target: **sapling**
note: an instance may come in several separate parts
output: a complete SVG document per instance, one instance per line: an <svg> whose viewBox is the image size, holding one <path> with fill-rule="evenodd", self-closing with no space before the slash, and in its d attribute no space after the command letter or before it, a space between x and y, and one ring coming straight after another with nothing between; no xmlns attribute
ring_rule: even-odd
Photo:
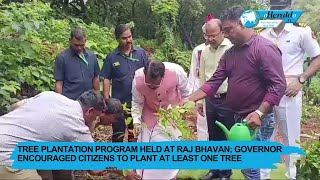
<svg viewBox="0 0 320 180"><path fill-rule="evenodd" d="M169 137L174 138L167 128L168 127L170 126L174 128L174 129L178 129L181 133L181 135L180 139L183 140L191 140L192 134L192 132L191 127L190 129L186 120L186 115L195 111L195 103L190 101L181 106L177 106L165 108L160 108L158 112L156 114L159 118L158 122L161 128L162 126L163 130Z"/></svg>
<svg viewBox="0 0 320 180"><path fill-rule="evenodd" d="M152 138L153 137L162 134L162 133L166 135L170 138L174 140L178 140L170 131L168 127L173 127L171 128L177 129L181 132L181 136L180 139L183 140L191 140L192 134L192 132L188 125L188 124L186 120L186 115L195 111L195 107L196 107L195 103L190 101L186 103L182 106L173 106L175 107L170 106L167 108L162 108L160 107L158 112L154 115L158 116L158 120L152 128L151 128L149 137L148 142L151 142ZM162 130L158 134L154 134L155 130L155 128L159 128ZM133 120L130 117L126 119L126 124L128 124ZM131 111L126 107L125 103L123 107L126 113ZM147 125L143 122L142 123L142 128L147 129ZM142 178L144 174L144 170L143 169L142 172L141 176Z"/></svg>

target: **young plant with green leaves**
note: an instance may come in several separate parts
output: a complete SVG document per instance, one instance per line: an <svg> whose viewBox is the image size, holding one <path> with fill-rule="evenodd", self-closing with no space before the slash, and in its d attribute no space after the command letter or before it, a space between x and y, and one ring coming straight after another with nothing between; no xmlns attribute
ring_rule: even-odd
<svg viewBox="0 0 320 180"><path fill-rule="evenodd" d="M315 137L308 140L301 144L301 146L305 151L306 156L301 157L301 160L298 161L297 166L297 178L301 180L318 179L320 179L320 138L315 136L314 132L311 136Z"/></svg>
<svg viewBox="0 0 320 180"><path fill-rule="evenodd" d="M194 112L195 110L195 103L190 101L191 102L188 102L182 106L178 106L170 107L166 109L164 108L160 108L158 113L156 114L159 118L159 122L158 120L159 125L163 128L163 130L169 137L173 138L173 136L167 128L172 127L179 130L181 133L181 139L184 140L191 140L192 138L192 131L190 127L189 127L186 119L186 115Z"/></svg>

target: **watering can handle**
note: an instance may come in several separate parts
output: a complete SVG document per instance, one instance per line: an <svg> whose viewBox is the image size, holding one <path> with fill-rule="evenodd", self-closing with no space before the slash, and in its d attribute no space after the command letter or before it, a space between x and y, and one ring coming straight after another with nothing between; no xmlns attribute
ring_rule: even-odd
<svg viewBox="0 0 320 180"><path fill-rule="evenodd" d="M256 128L255 127L254 132L251 136L252 136L252 140L255 140L256 138L256 136L258 132L258 128ZM247 122L248 122L245 118L243 121L243 124L249 127L250 132L252 132L252 128L250 128Z"/></svg>

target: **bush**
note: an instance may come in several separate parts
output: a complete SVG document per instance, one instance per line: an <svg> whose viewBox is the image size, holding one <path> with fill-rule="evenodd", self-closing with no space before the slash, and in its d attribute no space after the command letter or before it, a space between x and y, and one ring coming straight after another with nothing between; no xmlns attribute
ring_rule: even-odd
<svg viewBox="0 0 320 180"><path fill-rule="evenodd" d="M174 52L170 53L169 53L162 48L156 50L154 56L153 54L153 58L163 61L173 62L178 64L182 66L187 73L189 72L191 61L192 55L192 51L180 51L176 49Z"/></svg>
<svg viewBox="0 0 320 180"><path fill-rule="evenodd" d="M310 79L308 86L304 88L305 103L311 105L319 105L320 103L320 85L319 87L320 81L320 76L319 74Z"/></svg>
<svg viewBox="0 0 320 180"><path fill-rule="evenodd" d="M113 39L113 31L107 28L101 27L94 24L86 24L78 19L54 19L52 10L49 4L42 3L38 1L27 3L12 3L8 5L1 5L0 18L0 84L1 88L0 93L0 115L6 111L6 107L24 96L32 96L39 92L49 90L53 90L54 86L53 71L54 60L58 53L68 46L68 41L71 28L78 26L84 28L87 32L88 39L87 46L97 54L99 59L100 65L107 54L117 46L117 42Z"/></svg>
<svg viewBox="0 0 320 180"><path fill-rule="evenodd" d="M314 139L305 142L300 146L305 150L306 156L304 157L302 157L302 159L298 161L297 166L297 175L298 179L303 180L315 179L319 179L320 177L320 139Z"/></svg>
<svg viewBox="0 0 320 180"><path fill-rule="evenodd" d="M319 118L320 116L320 107L314 105L304 104L303 103L302 114L302 123L307 123L307 120L314 118Z"/></svg>

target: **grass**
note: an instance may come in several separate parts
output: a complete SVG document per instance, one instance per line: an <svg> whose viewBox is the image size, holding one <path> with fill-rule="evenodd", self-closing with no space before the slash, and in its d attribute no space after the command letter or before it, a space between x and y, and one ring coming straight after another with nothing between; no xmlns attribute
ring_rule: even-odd
<svg viewBox="0 0 320 180"><path fill-rule="evenodd" d="M178 175L178 179L193 179L195 180L202 179L200 178L207 174L208 171L206 170L181 170ZM274 169L272 170L271 179L286 179L285 174L286 171L285 166L284 164L277 164L277 169ZM231 178L235 180L239 180L244 179L244 178L240 170L233 170L233 174Z"/></svg>

